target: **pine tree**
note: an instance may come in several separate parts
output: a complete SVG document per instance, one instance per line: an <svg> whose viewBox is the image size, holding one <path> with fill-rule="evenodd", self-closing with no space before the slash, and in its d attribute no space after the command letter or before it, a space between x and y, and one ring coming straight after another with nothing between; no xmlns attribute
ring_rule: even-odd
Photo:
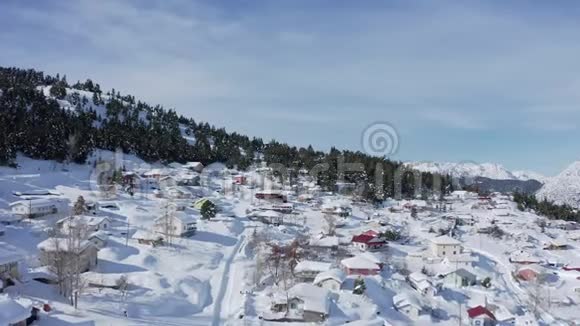
<svg viewBox="0 0 580 326"><path fill-rule="evenodd" d="M85 200L83 196L79 196L76 201L73 207L73 215L77 216L86 214L86 204Z"/></svg>

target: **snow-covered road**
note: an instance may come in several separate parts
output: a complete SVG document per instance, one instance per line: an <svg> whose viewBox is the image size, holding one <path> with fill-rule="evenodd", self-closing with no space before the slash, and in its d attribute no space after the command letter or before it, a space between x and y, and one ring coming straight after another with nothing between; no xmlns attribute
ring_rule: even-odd
<svg viewBox="0 0 580 326"><path fill-rule="evenodd" d="M222 309L223 302L225 297L231 298L233 292L232 291L236 290L236 293L240 285L239 280L234 277L230 277L230 272L233 262L235 258L239 253L245 240L245 235L241 235L232 252L225 263L224 271L221 282L219 291L214 303L214 308L212 325L217 326L221 325L223 319L227 318L227 316L223 316Z"/></svg>

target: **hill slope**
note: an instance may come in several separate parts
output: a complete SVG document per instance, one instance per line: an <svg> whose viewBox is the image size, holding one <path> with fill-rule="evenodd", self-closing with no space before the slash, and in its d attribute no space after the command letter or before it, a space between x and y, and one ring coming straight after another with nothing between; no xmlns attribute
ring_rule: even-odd
<svg viewBox="0 0 580 326"><path fill-rule="evenodd" d="M547 199L557 204L565 204L574 207L580 208L580 161L576 161L569 166L557 176L552 178L546 182L536 195L538 199Z"/></svg>

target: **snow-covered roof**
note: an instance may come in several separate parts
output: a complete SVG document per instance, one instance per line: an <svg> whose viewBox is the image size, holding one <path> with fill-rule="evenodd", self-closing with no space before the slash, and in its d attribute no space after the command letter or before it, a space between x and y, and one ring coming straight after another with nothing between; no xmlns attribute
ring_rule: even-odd
<svg viewBox="0 0 580 326"><path fill-rule="evenodd" d="M79 224L85 224L89 226L95 226L99 225L104 222L111 222L109 218L108 217L100 216L82 215L78 215L80 216L76 216L66 217L56 222L65 224L69 226L73 226Z"/></svg>
<svg viewBox="0 0 580 326"><path fill-rule="evenodd" d="M322 272L329 271L331 268L331 264L329 263L314 261L306 260L305 260L298 262L298 263L295 267L295 272L306 272L310 271L317 272Z"/></svg>
<svg viewBox="0 0 580 326"><path fill-rule="evenodd" d="M343 283L346 278L346 274L342 270L338 269L332 269L327 271L319 273L315 278L313 282L314 285L317 285L326 280L331 279L332 279L340 283Z"/></svg>
<svg viewBox="0 0 580 326"><path fill-rule="evenodd" d="M408 306L412 306L416 307L420 309L422 306L419 300L413 295L408 292L403 292L398 294L393 297L393 304L395 308L400 309Z"/></svg>
<svg viewBox="0 0 580 326"><path fill-rule="evenodd" d="M462 243L461 242L451 237L446 235L442 235L431 239L431 242L437 245L459 245Z"/></svg>
<svg viewBox="0 0 580 326"><path fill-rule="evenodd" d="M325 236L321 237L314 237L310 239L309 244L310 246L325 247L337 247L339 244L339 238L335 236Z"/></svg>
<svg viewBox="0 0 580 326"><path fill-rule="evenodd" d="M342 265L350 269L365 269L380 270L380 266L373 262L367 259L360 255L349 258L343 259L341 262Z"/></svg>
<svg viewBox="0 0 580 326"><path fill-rule="evenodd" d="M518 251L511 254L509 258L511 262L518 263L537 263L541 262L541 259L537 257L526 251L521 250L523 251Z"/></svg>
<svg viewBox="0 0 580 326"><path fill-rule="evenodd" d="M186 212L176 212L175 217L185 224L195 223L197 222L197 218L195 215L184 213Z"/></svg>
<svg viewBox="0 0 580 326"><path fill-rule="evenodd" d="M105 232L101 231L100 231L92 233L89 237L89 239L93 238L97 238L103 241L107 241L108 240L108 236Z"/></svg>
<svg viewBox="0 0 580 326"><path fill-rule="evenodd" d="M428 279L427 275L424 274L420 272L414 272L409 275L409 279L414 282L416 283L420 282L425 281Z"/></svg>
<svg viewBox="0 0 580 326"><path fill-rule="evenodd" d="M24 255L21 252L21 251L14 247L4 243L0 243L0 265L16 262L20 261L24 259Z"/></svg>
<svg viewBox="0 0 580 326"><path fill-rule="evenodd" d="M148 230L139 229L132 235L132 239L136 239L153 240L160 238L160 235Z"/></svg>
<svg viewBox="0 0 580 326"><path fill-rule="evenodd" d="M37 249L44 251L57 251L55 250L69 251L73 249L68 245L72 242L65 238L48 238L37 245ZM81 252L93 244L85 240L80 243L78 250Z"/></svg>
<svg viewBox="0 0 580 326"><path fill-rule="evenodd" d="M52 206L57 204L57 201L47 198L43 198L39 199L22 200L11 203L10 202L10 207L16 206L19 205L24 205L28 207L41 207Z"/></svg>
<svg viewBox="0 0 580 326"><path fill-rule="evenodd" d="M27 319L31 315L31 311L30 307L26 307L12 299L6 295L0 295L0 325L12 325Z"/></svg>
<svg viewBox="0 0 580 326"><path fill-rule="evenodd" d="M311 284L304 283L300 283L292 287L289 291L289 295L292 297L297 297L304 301L304 310L326 314L328 314L330 309L329 291L325 289L315 286Z"/></svg>

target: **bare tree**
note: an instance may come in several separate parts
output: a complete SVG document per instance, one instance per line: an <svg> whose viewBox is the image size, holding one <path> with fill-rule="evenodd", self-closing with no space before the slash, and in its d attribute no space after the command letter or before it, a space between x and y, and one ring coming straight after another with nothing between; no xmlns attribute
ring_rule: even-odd
<svg viewBox="0 0 580 326"><path fill-rule="evenodd" d="M128 279L126 275L122 275L119 279L116 280L116 286L121 293L123 299L125 299L128 290L129 284Z"/></svg>
<svg viewBox="0 0 580 326"><path fill-rule="evenodd" d="M336 218L334 215L330 214L324 214L324 218L326 222L326 231L327 235L333 236L336 232Z"/></svg>
<svg viewBox="0 0 580 326"><path fill-rule="evenodd" d="M174 219L176 211L175 206L169 200L164 204L163 211L163 231L167 239L168 246L171 246L175 231Z"/></svg>

